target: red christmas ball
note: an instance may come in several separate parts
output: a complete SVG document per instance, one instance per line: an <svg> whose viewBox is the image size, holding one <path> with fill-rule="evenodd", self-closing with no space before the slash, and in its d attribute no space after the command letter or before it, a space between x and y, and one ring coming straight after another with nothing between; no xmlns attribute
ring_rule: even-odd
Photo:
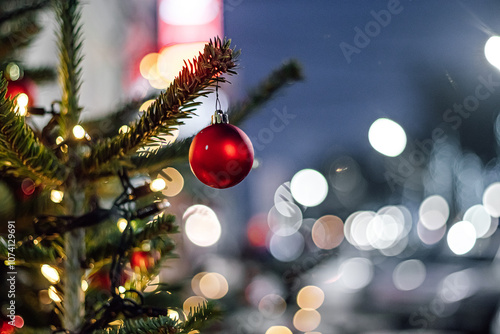
<svg viewBox="0 0 500 334"><path fill-rule="evenodd" d="M247 135L237 127L230 124L222 123L216 123L205 128L196 135L191 144L189 154L189 160L192 172L203 183L211 187L221 189L231 187L241 182L248 174L253 164L254 154L253 146Z"/></svg>

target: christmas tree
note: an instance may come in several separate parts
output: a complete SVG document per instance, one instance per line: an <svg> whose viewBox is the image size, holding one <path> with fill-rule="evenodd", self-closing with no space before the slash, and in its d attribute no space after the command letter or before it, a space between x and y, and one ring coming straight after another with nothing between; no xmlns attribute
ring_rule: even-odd
<svg viewBox="0 0 500 334"><path fill-rule="evenodd" d="M117 122L98 140L92 135L93 129L102 119L84 123L81 118L83 107L79 102L82 68L81 4L77 0L7 2L0 19L4 34L0 39L4 72L0 84L0 172L4 181L21 189L24 195L31 198L28 212L8 222L5 237L0 238L0 249L9 290L6 316L1 332L66 333L195 333L221 314L216 305L209 303L196 304L183 314L173 286L159 286L154 293L148 293L147 288L163 260L175 256L172 234L178 232L174 216L168 213L168 202L161 192L167 182L160 171L178 159L186 162L192 138L164 145L160 136L170 134L188 118L195 114L199 103L192 100L210 93L226 80L226 76L236 74L238 52L231 48L229 40L215 37L195 59L185 60L185 65L167 89L159 94L148 108L126 127ZM26 99L27 91L14 89L24 78L38 81L49 80L55 75L50 68L23 69L14 62L20 49L30 43L41 29L34 19L40 10L54 6L59 26L58 36L59 60L58 76L62 91L61 99L53 104L50 110L34 105ZM290 62L275 71L242 102L228 108L233 123L238 123L263 104L288 82L300 79L300 72L296 63ZM33 319L28 316L20 317L20 305L28 305L42 290L46 292L50 304L49 319ZM22 274L43 275L51 284L49 288L20 286ZM143 101L133 101L107 116L106 120L120 120L133 113ZM39 130L31 126L30 117L51 113L51 119ZM32 229L21 230L19 223L33 219ZM225 114L216 113L215 118L226 118ZM35 318L41 315L33 310Z"/></svg>

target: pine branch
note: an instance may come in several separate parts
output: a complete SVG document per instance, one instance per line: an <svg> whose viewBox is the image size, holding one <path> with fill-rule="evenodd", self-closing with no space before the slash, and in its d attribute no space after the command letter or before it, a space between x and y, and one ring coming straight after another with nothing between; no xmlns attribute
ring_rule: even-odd
<svg viewBox="0 0 500 334"><path fill-rule="evenodd" d="M60 184L65 178L67 173L65 167L60 163L55 154L43 145L35 135L33 131L25 122L24 117L17 116L13 109L13 105L12 101L6 98L7 90L7 85L4 79L0 83L0 149L0 167L6 167L9 173L28 176L32 176L35 181L41 181L47 184Z"/></svg>
<svg viewBox="0 0 500 334"><path fill-rule="evenodd" d="M151 221L136 229L134 232L133 242L129 246L129 250L140 246L143 241L148 240L152 240L153 248L157 249L165 256L174 249L174 241L166 235L169 233L178 233L178 229L175 224L175 216L163 214L157 216ZM89 236L87 244L87 261L100 262L116 254L120 243L121 233L115 229L107 233L103 233L102 227L95 236Z"/></svg>
<svg viewBox="0 0 500 334"><path fill-rule="evenodd" d="M189 314L186 321L182 324L183 330L180 334L187 334L194 330L200 330L208 326L212 322L218 320L222 316L222 312L217 308L216 309L215 304L209 302L190 310Z"/></svg>
<svg viewBox="0 0 500 334"><path fill-rule="evenodd" d="M6 1L4 0L2 4L4 11L6 8L6 11L0 13L0 25L5 23L9 21L17 20L26 16L26 15L30 15L37 11L45 8L49 6L52 0L42 0L32 1L30 4L29 1L25 1L21 2L21 6L17 7L20 3L19 1ZM14 8L8 8L12 6Z"/></svg>
<svg viewBox="0 0 500 334"><path fill-rule="evenodd" d="M80 65L83 58L81 54L82 44L82 27L80 22L81 16L81 11L78 0L58 0L56 8L60 25L59 38L58 44L60 61L59 74L62 86L61 116L60 121L61 133L64 138L68 138L69 131L77 124L79 119L80 109L78 101L79 97L79 91L81 84L81 70Z"/></svg>
<svg viewBox="0 0 500 334"><path fill-rule="evenodd" d="M136 240L136 245L142 243L142 241L154 238L161 234L174 233L178 233L178 228L175 224L175 216L170 214L166 215L162 214L157 216L151 221L142 227L137 229L134 239Z"/></svg>
<svg viewBox="0 0 500 334"><path fill-rule="evenodd" d="M41 30L41 27L31 19L29 20L23 20L19 23L14 26L7 29L7 33L0 35L0 59L4 59L10 57L14 52L20 48L28 45Z"/></svg>
<svg viewBox="0 0 500 334"><path fill-rule="evenodd" d="M118 328L94 331L93 334L173 334L178 333L179 326L177 321L167 316L160 316L155 318L144 318L129 320L125 321L123 325Z"/></svg>
<svg viewBox="0 0 500 334"><path fill-rule="evenodd" d="M123 125L127 125L137 117L137 113L140 107L145 101L153 99L157 97L156 93L155 95L150 95L142 99L134 100L125 103L120 106L112 113L105 112L105 117L89 121L83 123L83 127L88 130L91 137L96 138L111 137L117 134L119 129Z"/></svg>
<svg viewBox="0 0 500 334"><path fill-rule="evenodd" d="M146 144L148 140L157 135L161 129L171 131L181 123L182 119L188 118L193 112L192 108L195 104L189 102L200 96L207 95L206 88L214 83L217 76L225 73L234 74L233 68L235 67L234 59L236 55L230 47L230 41L217 38L205 46L204 52L200 53L198 57L186 63L179 75L170 85L168 89L159 96L138 121L130 126L130 131L107 140L101 141L93 147L89 157L84 158L82 171L86 174L97 173L113 160L120 159L132 155L138 149ZM224 81L223 77L218 77L219 83Z"/></svg>
<svg viewBox="0 0 500 334"><path fill-rule="evenodd" d="M242 102L232 105L228 110L229 118L231 124L239 124L262 107L266 102L275 97L279 91L292 82L303 79L300 66L296 61L292 60L274 71L255 88L251 90L248 97ZM153 154L145 154L134 156L131 161L136 168L135 171L151 170L160 169L165 166L170 165L181 159L186 159L188 155L191 142L194 136L181 141L177 141L161 148Z"/></svg>
<svg viewBox="0 0 500 334"><path fill-rule="evenodd" d="M36 83L39 84L53 81L57 78L57 74L55 69L51 67L39 67L35 68L24 68L24 76L27 77L32 80Z"/></svg>
<svg viewBox="0 0 500 334"><path fill-rule="evenodd" d="M24 242L20 244L17 244L14 252L17 266L18 264L25 265L50 264L56 264L63 256L63 252L60 240L55 240L48 246L43 245L41 242L35 244L34 242L30 241ZM0 259L7 260L9 251L7 241L3 238L0 237Z"/></svg>

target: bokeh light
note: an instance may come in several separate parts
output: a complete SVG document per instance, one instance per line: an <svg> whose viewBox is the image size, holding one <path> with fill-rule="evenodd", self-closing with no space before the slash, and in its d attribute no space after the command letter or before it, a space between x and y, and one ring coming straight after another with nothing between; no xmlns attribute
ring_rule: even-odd
<svg viewBox="0 0 500 334"><path fill-rule="evenodd" d="M150 188L152 192L157 192L161 191L166 188L167 184L166 181L162 178L157 178L153 180L152 180L150 184Z"/></svg>
<svg viewBox="0 0 500 334"><path fill-rule="evenodd" d="M171 25L188 26L208 24L216 18L220 10L218 1L214 0L161 0L158 11L160 18L166 23Z"/></svg>
<svg viewBox="0 0 500 334"><path fill-rule="evenodd" d="M76 139L83 139L85 136L86 132L84 128L80 125L75 125L72 130L73 134Z"/></svg>
<svg viewBox="0 0 500 334"><path fill-rule="evenodd" d="M492 217L496 218L500 217L500 182L496 182L488 186L485 191L483 195L483 205L485 209Z"/></svg>
<svg viewBox="0 0 500 334"><path fill-rule="evenodd" d="M441 283L439 287L438 294L441 299L445 302L449 303L453 303L459 301L472 295L477 289L478 283L475 279L473 271L470 269L466 269L456 272L452 273L445 277Z"/></svg>
<svg viewBox="0 0 500 334"><path fill-rule="evenodd" d="M206 247L213 245L218 241L221 235L221 226L215 212L210 208L204 205L193 205L187 209L183 215L183 219L185 222L185 233L189 240L197 246Z"/></svg>
<svg viewBox="0 0 500 334"><path fill-rule="evenodd" d="M267 334L293 334L291 330L288 327L284 326L272 326L264 333Z"/></svg>
<svg viewBox="0 0 500 334"><path fill-rule="evenodd" d="M168 167L163 169L159 176L166 181L166 186L162 193L164 195L168 197L173 197L179 194L182 190L184 186L184 179L181 173L176 169L172 167Z"/></svg>
<svg viewBox="0 0 500 334"><path fill-rule="evenodd" d="M21 185L21 189L23 193L27 196L28 196L32 195L35 191L36 190L36 186L35 182L31 179L30 178L26 178L22 181Z"/></svg>
<svg viewBox="0 0 500 334"><path fill-rule="evenodd" d="M405 291L413 290L419 287L424 281L426 277L426 268L423 262L415 259L410 259L412 260L407 260L400 263L396 266L393 272L393 282L395 286L398 290Z"/></svg>
<svg viewBox="0 0 500 334"><path fill-rule="evenodd" d="M250 284L246 287L245 292L246 297L250 304L257 307L263 298L268 295L282 295L283 291L283 283L281 279L273 275L258 275L254 277Z"/></svg>
<svg viewBox="0 0 500 334"><path fill-rule="evenodd" d="M293 234L298 231L301 226L303 217L300 208L296 204L292 203L287 203L288 210L285 214L279 211L276 206L272 207L268 214L268 224L271 231L275 234L282 236L288 236Z"/></svg>
<svg viewBox="0 0 500 334"><path fill-rule="evenodd" d="M55 287L56 286L50 286L48 290L48 295L51 300L57 303L61 302L62 301Z"/></svg>
<svg viewBox="0 0 500 334"><path fill-rule="evenodd" d="M340 245L344 238L344 225L342 221L339 217L332 215L326 215L319 218L314 224L311 231L312 239L315 244L318 248L325 249L332 249Z"/></svg>
<svg viewBox="0 0 500 334"><path fill-rule="evenodd" d="M123 232L127 226L128 224L128 223L127 219L123 218L119 218L117 221L117 226L120 232Z"/></svg>
<svg viewBox="0 0 500 334"><path fill-rule="evenodd" d="M423 243L427 245L431 245L435 244L441 240L444 236L446 234L447 226L445 225L438 229L432 230L427 229L422 223L420 220L417 224L417 234L419 238Z"/></svg>
<svg viewBox="0 0 500 334"><path fill-rule="evenodd" d="M130 127L127 125L123 125L119 128L118 132L121 134L124 134L129 132L130 131Z"/></svg>
<svg viewBox="0 0 500 334"><path fill-rule="evenodd" d="M257 214L252 217L247 224L247 237L249 242L251 246L256 247L265 247L267 242L267 236L270 230L267 220L267 214Z"/></svg>
<svg viewBox="0 0 500 334"><path fill-rule="evenodd" d="M191 296L186 299L183 304L183 310L186 315L188 315L191 311L191 309L194 309L203 306L207 303L207 301L204 297L200 296Z"/></svg>
<svg viewBox="0 0 500 334"><path fill-rule="evenodd" d="M21 116L25 116L27 113L28 109L29 99L28 95L24 93L21 93L17 96L16 101L16 106L15 111Z"/></svg>
<svg viewBox="0 0 500 334"><path fill-rule="evenodd" d="M64 192L62 191L56 190L52 190L50 196L51 201L55 203L61 203L64 197Z"/></svg>
<svg viewBox="0 0 500 334"><path fill-rule="evenodd" d="M324 293L319 287L310 285L304 287L298 292L297 297L297 304L300 308L305 309L316 309L320 307L323 303L325 298Z"/></svg>
<svg viewBox="0 0 500 334"><path fill-rule="evenodd" d="M269 319L273 319L278 318L283 315L286 310L287 305L285 300L280 296L276 294L268 294L261 299L258 305L258 309L260 313L264 316Z"/></svg>
<svg viewBox="0 0 500 334"><path fill-rule="evenodd" d="M191 281L191 286L194 293L199 296L202 296L203 294L200 288L200 284L201 278L208 272L202 272L198 273L194 276L193 277Z"/></svg>
<svg viewBox="0 0 500 334"><path fill-rule="evenodd" d="M291 194L296 201L301 204L308 207L313 207L322 203L326 198L328 191L328 185L327 181L323 175L317 171L312 169L303 169L295 174L292 179L290 185Z"/></svg>
<svg viewBox="0 0 500 334"><path fill-rule="evenodd" d="M455 224L449 229L447 237L447 242L450 249L457 255L462 255L468 253L474 246L476 242L476 231L474 227L471 222L465 221L460 221Z"/></svg>
<svg viewBox="0 0 500 334"><path fill-rule="evenodd" d="M84 292L86 292L88 289L89 285L87 281L86 280L82 280L81 283L81 287Z"/></svg>
<svg viewBox="0 0 500 334"><path fill-rule="evenodd" d="M199 284L200 290L204 297L211 299L219 299L223 297L227 294L228 290L228 283L225 277L219 273L211 272L212 273L207 273L200 278Z"/></svg>
<svg viewBox="0 0 500 334"><path fill-rule="evenodd" d="M290 262L295 260L300 257L304 249L304 240L303 236L299 233L295 233L288 236L282 236L275 234L271 237L269 244L269 250L273 257L282 262Z"/></svg>
<svg viewBox="0 0 500 334"><path fill-rule="evenodd" d="M398 123L386 118L379 118L370 127L368 134L368 138L371 145L375 150L384 155L391 157L395 157L401 154L404 150L406 146L407 140L405 131Z"/></svg>
<svg viewBox="0 0 500 334"><path fill-rule="evenodd" d="M293 324L296 329L303 332L311 331L315 329L320 325L321 321L321 316L317 310L311 309L299 309L295 314L293 318Z"/></svg>
<svg viewBox="0 0 500 334"><path fill-rule="evenodd" d="M483 205L478 205L470 207L464 214L463 220L472 223L476 231L476 238L482 238L488 235L489 230L490 231L493 220L492 218L486 210Z"/></svg>
<svg viewBox="0 0 500 334"><path fill-rule="evenodd" d="M436 230L440 228L445 224L449 217L449 207L447 202L442 196L438 195L433 195L425 199L421 204L419 210L419 218L425 228L429 230Z"/></svg>
<svg viewBox="0 0 500 334"><path fill-rule="evenodd" d="M498 36L493 36L489 38L485 44L484 51L485 56L489 63L494 66L498 68L500 68L500 37Z"/></svg>
<svg viewBox="0 0 500 334"><path fill-rule="evenodd" d="M162 78L163 78L168 82L172 81L177 76L184 66L184 61L190 60L197 56L199 52L203 50L206 42L197 42L195 43L189 43L177 44L163 48L160 52L157 62L158 71Z"/></svg>
<svg viewBox="0 0 500 334"><path fill-rule="evenodd" d="M60 280L60 276L58 270L53 267L47 264L43 264L41 267L41 272L44 277L51 283L53 284L57 284Z"/></svg>
<svg viewBox="0 0 500 334"><path fill-rule="evenodd" d="M360 211L352 214L347 218L344 227L344 233L346 238L352 245L361 250L372 250L373 248L369 242L367 233L369 224L373 219L376 215L376 213L372 211Z"/></svg>
<svg viewBox="0 0 500 334"><path fill-rule="evenodd" d="M346 260L341 264L339 269L340 277L340 281L344 287L348 290L354 291L359 290L367 286L371 281L373 277L373 266L372 262L368 259L359 257L355 257Z"/></svg>
<svg viewBox="0 0 500 334"><path fill-rule="evenodd" d="M159 76L158 68L157 67L157 63L159 54L157 53L149 53L143 57L140 63L139 68L141 74L144 78L148 80L152 80L158 78Z"/></svg>
<svg viewBox="0 0 500 334"><path fill-rule="evenodd" d="M156 101L153 99L149 99L151 100L148 100L142 103L140 107L139 106L139 111L142 112L148 111L146 110Z"/></svg>

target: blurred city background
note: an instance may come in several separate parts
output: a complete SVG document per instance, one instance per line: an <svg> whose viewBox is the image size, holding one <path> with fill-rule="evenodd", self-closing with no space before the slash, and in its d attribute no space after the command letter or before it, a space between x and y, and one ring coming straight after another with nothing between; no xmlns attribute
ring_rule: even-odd
<svg viewBox="0 0 500 334"><path fill-rule="evenodd" d="M203 186L192 174L187 163L164 167L171 179L169 211L177 215L182 232L177 238L179 259L168 260L157 281L182 285L185 298L195 302L203 298L218 300L227 311L217 333L412 333L500 333L499 284L500 277L498 219L500 215L500 74L500 8L500 1L446 0L271 1L255 0L123 0L88 1L84 8L84 68L81 100L87 120L95 119L131 98L144 98L165 87L180 68L170 68L174 57L192 58L209 36L225 35L242 51L237 72L220 90L223 110L240 100L272 70L293 57L303 66L304 81L293 83L240 126L252 140L256 158L253 169L243 183L224 191ZM40 17L46 29L22 56L29 66L56 65L54 19L49 11ZM171 140L192 136L208 124L216 102L213 96L206 98L195 119L189 120ZM60 94L56 83L37 87L35 104L46 107ZM15 195L4 195L3 216L9 217L23 205ZM49 308L51 300L45 296L39 302ZM203 33L198 36L192 27L199 25ZM42 124L49 119L41 117L33 121Z"/></svg>

